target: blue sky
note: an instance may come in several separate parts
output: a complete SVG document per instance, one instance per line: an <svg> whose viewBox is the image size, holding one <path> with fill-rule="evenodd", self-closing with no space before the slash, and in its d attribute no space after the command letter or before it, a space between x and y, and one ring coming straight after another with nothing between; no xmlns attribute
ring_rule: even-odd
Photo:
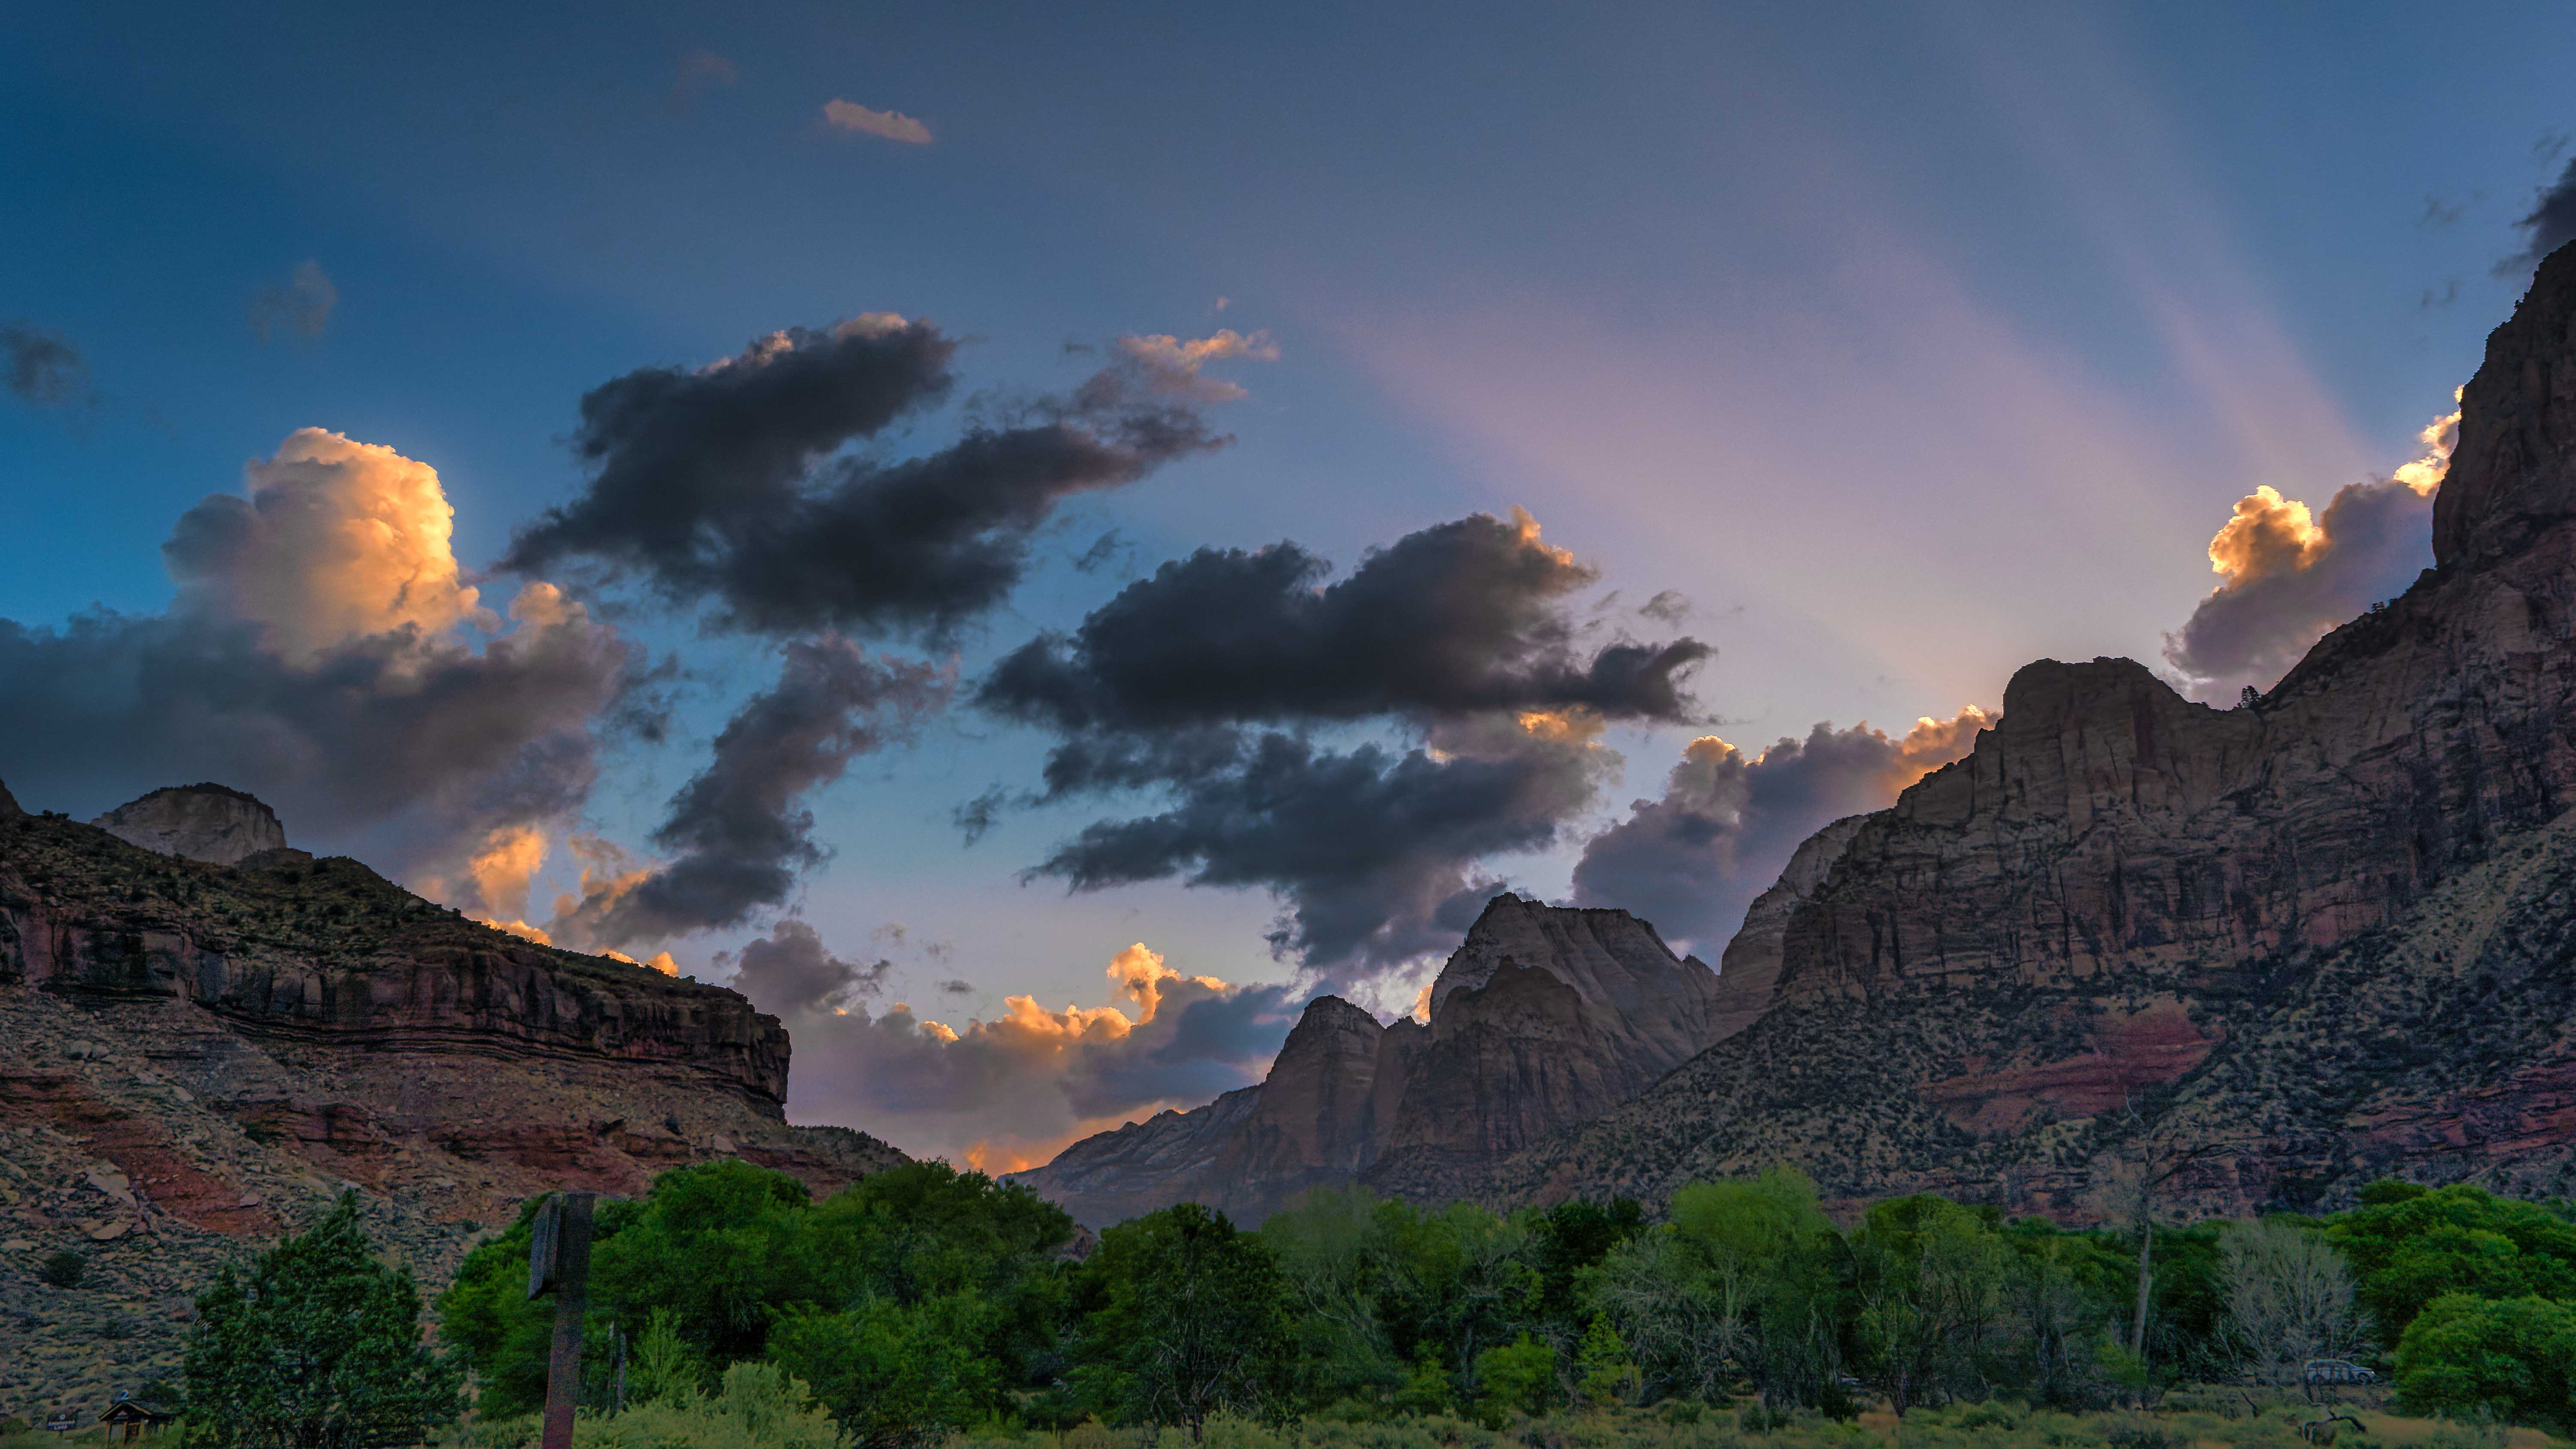
<svg viewBox="0 0 2576 1449"><path fill-rule="evenodd" d="M1492 874L1561 898L1585 838L1658 790L1689 739L1713 730L1752 752L1824 720L1889 729L1999 700L2012 668L2035 656L2158 655L2210 588L2209 537L2259 484L2312 503L2407 460L2519 290L2517 221L2563 164L2576 12L2553 6L1908 6L683 6L197 7L105 3L16 7L0 18L0 313L76 345L95 396L76 407L0 406L0 618L51 627L92 606L149 615L173 597L158 549L179 516L305 426L384 446L437 469L469 571L584 480L567 444L583 393L637 367L705 365L776 329L892 310L965 338L953 400L888 447L916 451L953 436L966 407L1072 387L1120 335L1267 331L1279 357L1210 368L1249 392L1206 413L1234 444L1065 506L1040 530L1033 574L956 646L961 679L1189 549L1295 540L1339 564L1446 519L1522 506L1629 604L1679 589L1716 657L1695 679L1709 722L1611 725L1625 768L1547 851L1487 861ZM831 854L789 903L840 954L894 959L882 1003L967 979L946 1019L999 1013L1005 994L1098 1004L1106 962L1131 941L1232 984L1289 978L1262 938L1279 906L1267 891L1151 883L1077 895L1018 874L1105 809L1081 802L1013 812L970 847L949 812L990 787L1031 788L1049 737L957 706L807 800ZM610 744L585 827L639 845L734 708L776 672L776 650L610 588L593 600L625 633L687 666L665 742ZM319 336L254 334L249 307L310 259L338 294ZM123 782L46 783L48 762L0 749L0 769L29 805L96 813ZM919 119L926 146L829 127L833 99ZM707 976L764 921L665 943ZM1096 573L1070 562L1113 527L1127 549ZM1371 987L1398 1009L1420 973Z"/></svg>

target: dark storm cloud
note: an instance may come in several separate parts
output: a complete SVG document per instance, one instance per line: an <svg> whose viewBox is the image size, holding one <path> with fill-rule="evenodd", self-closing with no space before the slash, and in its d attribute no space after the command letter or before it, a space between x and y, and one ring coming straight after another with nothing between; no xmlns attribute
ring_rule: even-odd
<svg viewBox="0 0 2576 1449"><path fill-rule="evenodd" d="M57 332L18 320L0 325L0 383L21 402L40 407L59 407L78 402L87 395L87 369L85 359L70 340Z"/></svg>
<svg viewBox="0 0 2576 1449"><path fill-rule="evenodd" d="M502 824L553 815L585 797L595 771L590 721L616 698L631 654L624 643L574 610L527 619L480 650L404 628L337 643L308 657L288 659L252 623L201 613L137 616L93 612L55 631L0 620L0 698L9 699L10 725L0 733L0 773L52 807L104 808L162 784L213 778L271 802L300 842L344 842L369 831L383 859L399 867L423 862L423 852Z"/></svg>
<svg viewBox="0 0 2576 1449"><path fill-rule="evenodd" d="M2541 191L2531 211L2515 225L2525 233L2526 249L2511 262L2524 269L2535 267L2543 259L2576 237L2576 160L2571 160L2556 181Z"/></svg>
<svg viewBox="0 0 2576 1449"><path fill-rule="evenodd" d="M1345 578L1328 583L1329 565L1291 542L1253 551L1203 549L1127 587L1068 634L1044 637L1006 656L978 690L983 707L1052 732L1042 791L1019 804L1129 791L1161 796L1160 809L1092 823L1031 871L1084 891L1173 876L1196 885L1267 888L1285 908L1271 944L1317 971L1372 971L1454 945L1461 922L1498 884L1479 862L1552 844L1619 761L1596 740L1604 719L1684 720L1697 711L1684 680L1712 651L1693 638L1654 643L1591 640L1570 602L1599 578L1519 513L1507 520L1481 514L1424 529L1368 554ZM1420 743L1327 748L1313 729L1375 723ZM959 824L978 834L1008 798L994 793L960 810Z"/></svg>
<svg viewBox="0 0 2576 1449"><path fill-rule="evenodd" d="M829 951L815 927L793 918L777 921L768 936L747 942L736 959L733 985L765 1010L783 1016L796 1011L844 1009L881 991L893 964L884 958L864 965L840 959Z"/></svg>
<svg viewBox="0 0 2576 1449"><path fill-rule="evenodd" d="M1430 749L1395 751L1371 744L1337 753L1290 734L1265 732L1242 739L1228 762L1170 778L1171 807L1155 814L1093 823L1032 871L1085 891L1174 876L1195 885L1268 887L1282 899L1288 914L1270 937L1275 951L1297 953L1310 968L1393 965L1455 942L1447 908L1464 894L1489 894L1492 884L1475 867L1483 857L1544 848L1589 801L1616 758L1585 738L1530 731L1506 719L1459 728Z"/></svg>
<svg viewBox="0 0 2576 1449"><path fill-rule="evenodd" d="M1671 774L1661 798L1634 800L1630 817L1588 841L1572 877L1578 904L1625 909L1651 922L1668 941L1713 959L1742 922L1747 904L1775 881L1799 843L1836 818L1882 809L1919 776L1966 753L1989 718L1973 707L1948 720L1922 720L1901 740L1861 724L1840 731L1820 722L1805 738L1783 738L1754 758L1713 735L1694 741Z"/></svg>
<svg viewBox="0 0 2576 1449"><path fill-rule="evenodd" d="M819 331L780 332L722 363L695 371L649 368L613 380L584 397L575 449L596 470L585 493L519 533L503 566L524 571L584 560L612 576L638 576L673 604L710 603L725 626L781 634L835 628L942 636L999 602L1024 573L1031 536L1063 497L1132 482L1171 459L1222 445L1187 404L1153 398L1133 363L1118 364L1086 384L1076 400L1040 404L1005 425L975 425L949 447L896 463L833 456L947 393L955 343L931 325L878 315Z"/></svg>
<svg viewBox="0 0 2576 1449"><path fill-rule="evenodd" d="M918 662L870 658L845 638L830 636L789 644L777 684L749 700L717 737L710 764L677 793L653 842L674 857L665 865L597 892L548 929L602 947L737 924L756 910L785 902L800 872L822 861L826 852L811 840L812 814L798 803L810 792L841 777L852 759L904 736L946 700L951 685L946 673Z"/></svg>
<svg viewBox="0 0 2576 1449"><path fill-rule="evenodd" d="M1239 723L1355 720L1378 716L1447 717L1480 711L1585 708L1609 717L1676 720L1690 713L1681 678L1712 651L1692 638L1657 644L1615 643L1585 652L1563 605L1568 595L1597 581L1597 573L1538 540L1535 524L1480 514L1422 530L1366 557L1348 577L1320 588L1328 563L1288 541L1255 551L1206 549L1164 565L1096 610L1070 635L1036 639L1004 659L979 690L978 703L999 713L1073 734L1131 733Z"/></svg>

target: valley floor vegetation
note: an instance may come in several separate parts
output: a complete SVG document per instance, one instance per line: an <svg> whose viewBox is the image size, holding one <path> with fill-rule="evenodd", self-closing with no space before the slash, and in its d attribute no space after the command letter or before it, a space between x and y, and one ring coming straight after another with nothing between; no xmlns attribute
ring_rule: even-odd
<svg viewBox="0 0 2576 1449"><path fill-rule="evenodd" d="M1468 1204L1430 1211L1356 1191L1317 1193L1252 1232L1188 1203L1111 1227L1085 1255L1069 1217L1027 1191L930 1161L891 1168L817 1203L791 1176L733 1160L671 1171L640 1200L599 1204L578 1436L579 1449L1142 1449L1188 1441L1236 1449L1688 1449L1732 1443L2093 1446L2301 1444L2303 1364L2337 1358L2373 1370L2370 1407L2445 1421L2412 1425L2371 1412L2338 1426L2346 1442L2507 1445L2506 1425L2576 1436L2576 1227L2567 1206L2500 1198L2473 1187L2377 1183L2346 1213L2123 1230L2072 1230L1924 1195L1884 1201L1839 1227L1793 1170L1684 1188L1660 1222L1624 1199L1499 1214ZM409 1278L348 1255L352 1224L330 1221L209 1294L189 1363L190 1440L303 1449L388 1442L379 1428L469 1421L443 1431L468 1449L514 1449L535 1439L553 1307L524 1294L533 1211L475 1250L436 1305L441 1358L397 1349ZM376 1418L334 1429L259 1408L252 1368L329 1317L367 1324L384 1381L346 1380L337 1395ZM329 1296L329 1314L281 1301L296 1291ZM326 1257L352 1275L344 1286L312 1281Z"/></svg>

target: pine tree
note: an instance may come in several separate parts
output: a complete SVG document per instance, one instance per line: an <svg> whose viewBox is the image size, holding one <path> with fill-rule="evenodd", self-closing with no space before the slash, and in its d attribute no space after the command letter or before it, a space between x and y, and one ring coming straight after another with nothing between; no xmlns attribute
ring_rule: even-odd
<svg viewBox="0 0 2576 1449"><path fill-rule="evenodd" d="M350 1193L311 1231L287 1239L247 1268L227 1267L196 1304L198 1319L186 1349L185 1376L191 1442L215 1449L362 1449L419 1442L429 1429L455 1418L460 1374L423 1346L419 1292L411 1272L375 1261L360 1224L357 1194Z"/></svg>

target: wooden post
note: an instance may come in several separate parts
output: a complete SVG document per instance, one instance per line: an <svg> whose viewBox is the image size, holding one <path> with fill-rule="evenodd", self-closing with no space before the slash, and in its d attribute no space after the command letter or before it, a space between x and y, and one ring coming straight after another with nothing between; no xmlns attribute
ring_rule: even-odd
<svg viewBox="0 0 2576 1449"><path fill-rule="evenodd" d="M542 1209L532 1245L530 1291L532 1299L550 1286L556 1297L556 1315L549 1360L547 1393L541 1440L542 1449L571 1449L579 1382L594 1199L593 1192L569 1192L558 1195Z"/></svg>

